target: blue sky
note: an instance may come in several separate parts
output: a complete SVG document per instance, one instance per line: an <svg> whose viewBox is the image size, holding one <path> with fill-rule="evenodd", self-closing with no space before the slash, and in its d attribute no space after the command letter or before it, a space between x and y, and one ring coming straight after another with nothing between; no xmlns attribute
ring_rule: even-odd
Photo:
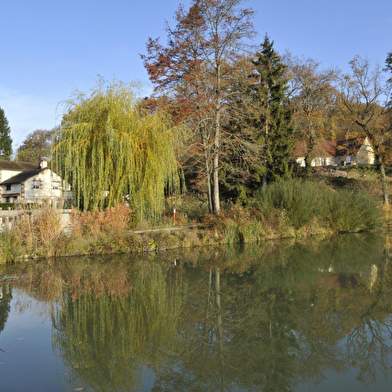
<svg viewBox="0 0 392 392"><path fill-rule="evenodd" d="M36 129L49 129L60 122L63 111L59 103L68 98L75 89L87 91L93 86L98 74L110 80L114 77L125 82L139 80L144 83L146 95L150 90L147 75L138 54L145 52L145 43L148 37L165 37L165 20L172 21L174 13L180 2L173 0L146 0L142 1L126 0L67 0L1 0L0 5L0 105L4 110L11 126L11 132L15 147L21 143L27 135ZM372 61L384 62L387 52L392 51L392 0L249 0L244 2L244 6L253 8L256 12L254 23L258 36L254 43L260 43L266 32L275 42L275 48L282 53L287 49L296 55L315 58L325 67L334 66L347 70L349 61L356 55L368 56ZM190 4L189 0L181 2L186 6Z"/></svg>

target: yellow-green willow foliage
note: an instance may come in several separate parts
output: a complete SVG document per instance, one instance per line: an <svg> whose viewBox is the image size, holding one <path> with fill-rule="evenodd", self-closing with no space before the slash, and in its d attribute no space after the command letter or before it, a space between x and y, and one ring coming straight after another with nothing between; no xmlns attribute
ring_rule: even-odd
<svg viewBox="0 0 392 392"><path fill-rule="evenodd" d="M75 99L66 101L69 111L64 115L61 128L54 137L52 156L55 169L60 176L72 185L75 200L79 207L86 209L102 208L123 201L125 196L129 194L129 203L139 216L153 216L159 214L164 204L164 195L166 190L173 191L179 186L178 169L175 153L176 135L166 115L160 111L153 114L142 108L141 102L136 99L131 86L113 82L106 86L101 83L89 96L78 94Z"/></svg>
<svg viewBox="0 0 392 392"><path fill-rule="evenodd" d="M102 268L98 265L87 266L87 274L80 275L80 280L90 284L74 299L70 293L64 292L62 306L55 308L52 314L53 330L53 349L68 369L68 390L76 390L77 386L84 385L86 390L103 391L136 391L141 380L142 365L165 367L167 354L175 351L176 330L187 296L187 287L182 274L168 269L164 264L141 262L128 269L116 264L112 274L120 279L125 275L128 281L129 292L118 295L108 293L109 268ZM70 282L70 287L76 280L77 271L73 270L74 277ZM94 288L89 293L88 286ZM106 289L99 289L100 284Z"/></svg>

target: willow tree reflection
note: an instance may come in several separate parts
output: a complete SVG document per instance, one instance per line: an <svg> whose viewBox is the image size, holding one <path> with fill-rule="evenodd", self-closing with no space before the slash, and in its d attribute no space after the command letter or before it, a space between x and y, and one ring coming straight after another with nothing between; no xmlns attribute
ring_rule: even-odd
<svg viewBox="0 0 392 392"><path fill-rule="evenodd" d="M159 366L164 366L164 352L173 349L177 322L184 303L185 288L180 275L171 276L167 274L164 268L155 264L138 264L130 269L126 275L128 282L128 293L116 294L108 294L105 290L80 293L75 297L70 293L64 296L62 306L56 310L53 316L53 347L70 371L68 378L68 387L74 388L82 383L88 388L105 391L132 390L140 381L142 367L153 363Z"/></svg>

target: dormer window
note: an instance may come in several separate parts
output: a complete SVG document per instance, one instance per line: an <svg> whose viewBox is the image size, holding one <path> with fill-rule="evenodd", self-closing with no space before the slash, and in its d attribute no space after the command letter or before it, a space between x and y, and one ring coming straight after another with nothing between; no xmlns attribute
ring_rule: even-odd
<svg viewBox="0 0 392 392"><path fill-rule="evenodd" d="M8 184L6 186L6 190L8 191L12 189L12 185Z"/></svg>

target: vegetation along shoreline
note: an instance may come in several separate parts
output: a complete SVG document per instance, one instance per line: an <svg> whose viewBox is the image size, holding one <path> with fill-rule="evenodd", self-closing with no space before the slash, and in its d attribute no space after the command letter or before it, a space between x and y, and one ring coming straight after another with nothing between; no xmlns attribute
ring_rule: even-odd
<svg viewBox="0 0 392 392"><path fill-rule="evenodd" d="M146 222L137 221L133 211L124 203L102 210L87 211L82 212L74 208L70 215L70 223L66 231L62 228L58 214L55 209L48 207L33 216L28 214L22 215L9 230L4 230L0 236L0 262L5 263L33 259L69 256L145 252L153 252L170 249L242 243L262 243L267 240L289 238L305 238L311 236L325 237L338 233L381 232L386 228L388 215L363 189L336 189L322 182L298 179L274 183L257 193L247 207L239 204L226 204L218 215L209 214L201 208L203 201L199 196L190 194L177 196L175 203L182 206L177 213L174 223L170 201L165 214L159 220L159 228L148 227Z"/></svg>

